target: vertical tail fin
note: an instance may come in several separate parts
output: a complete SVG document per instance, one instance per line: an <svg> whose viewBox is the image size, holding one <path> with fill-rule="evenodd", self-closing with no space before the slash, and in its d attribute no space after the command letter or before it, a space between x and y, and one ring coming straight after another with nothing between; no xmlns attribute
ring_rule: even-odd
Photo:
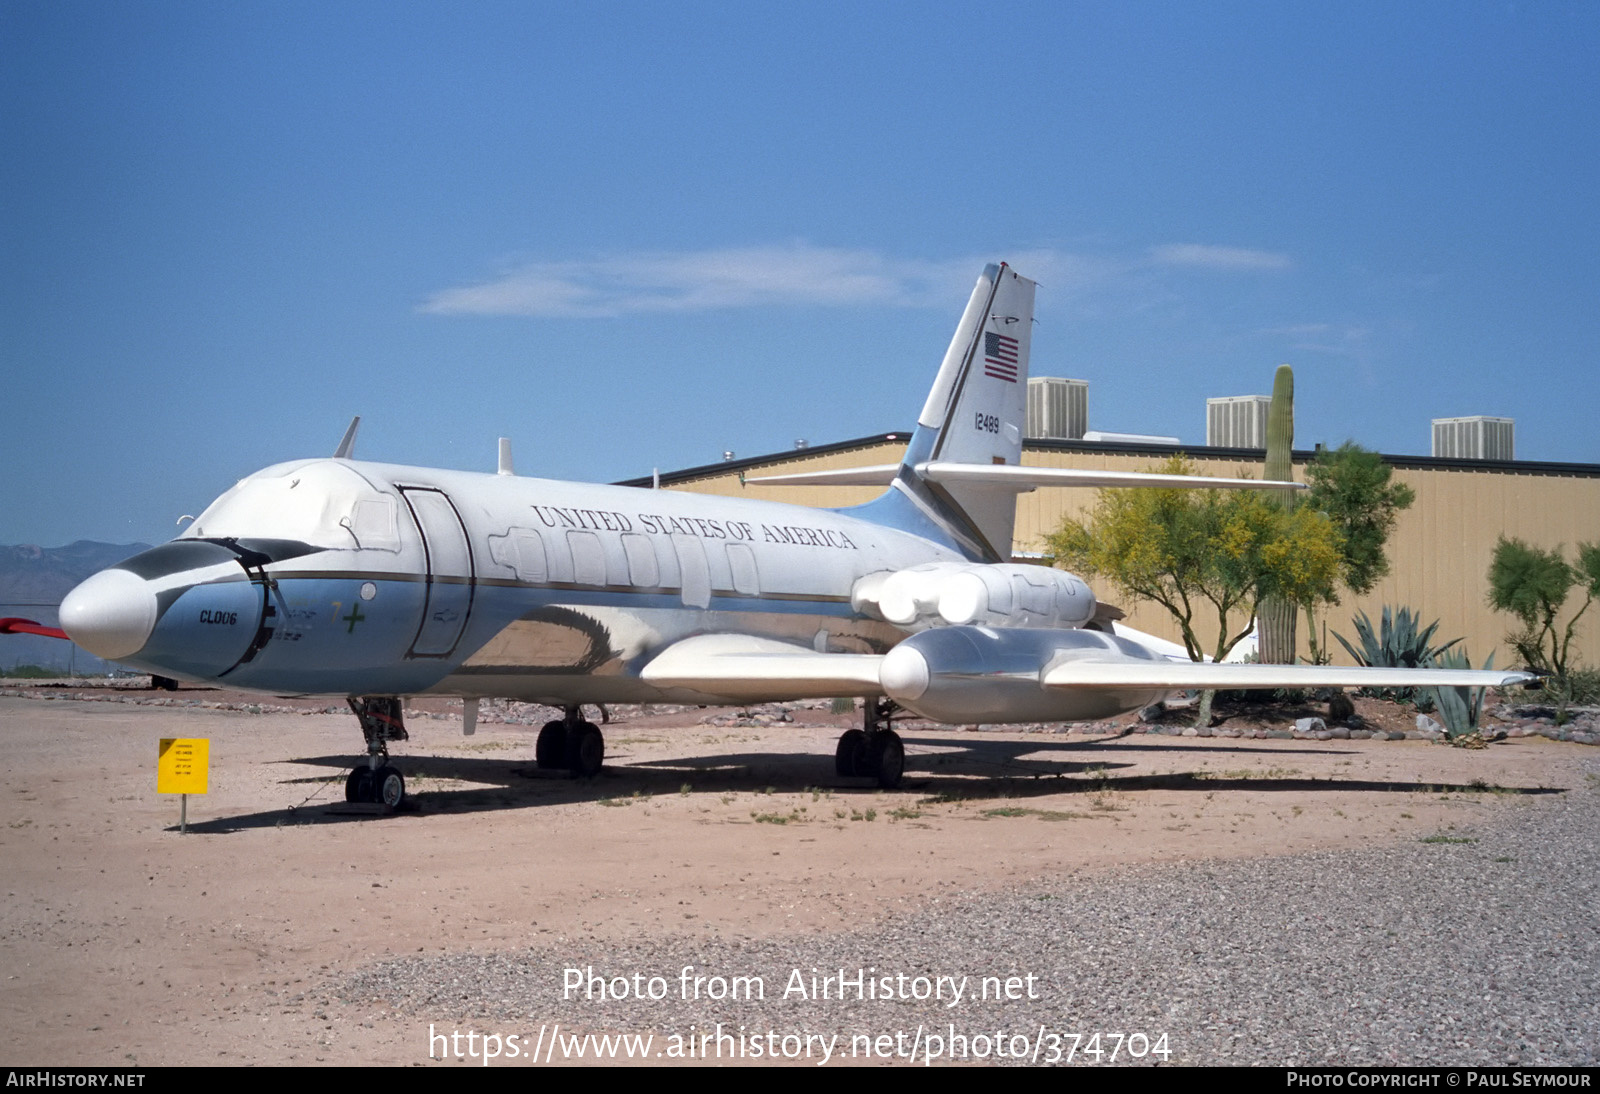
<svg viewBox="0 0 1600 1094"><path fill-rule="evenodd" d="M945 356L901 463L757 477L746 481L755 484L788 485L810 484L889 485L890 489L876 500L840 512L944 543L975 561L1006 562L1011 556L1017 494L1043 486L1246 489L1284 491L1304 485L1253 480L1020 466L1026 408L1035 284L1001 264L984 268Z"/></svg>
<svg viewBox="0 0 1600 1094"><path fill-rule="evenodd" d="M874 501L845 510L855 516L945 542L977 561L1010 561L1018 491L1033 489L1033 482L1012 472L995 469L1020 465L1026 407L1035 284L1002 264L987 266L980 276L947 351L901 464L760 477L750 482L775 484L891 484L888 492Z"/></svg>
<svg viewBox="0 0 1600 1094"><path fill-rule="evenodd" d="M917 423L895 484L971 553L993 561L1010 561L1017 492L981 483L933 483L923 478L917 467L933 461L985 465L1020 465L1036 284L1002 264L987 266L978 280Z"/></svg>

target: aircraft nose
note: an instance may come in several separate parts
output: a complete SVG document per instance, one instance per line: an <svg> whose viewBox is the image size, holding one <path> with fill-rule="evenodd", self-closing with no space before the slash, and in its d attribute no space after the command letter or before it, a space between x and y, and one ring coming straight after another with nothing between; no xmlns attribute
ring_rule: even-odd
<svg viewBox="0 0 1600 1094"><path fill-rule="evenodd" d="M73 641L94 655L110 661L130 657L144 647L156 623L158 614L156 597L142 577L123 569L108 569L93 575L68 593L59 608L60 625Z"/></svg>

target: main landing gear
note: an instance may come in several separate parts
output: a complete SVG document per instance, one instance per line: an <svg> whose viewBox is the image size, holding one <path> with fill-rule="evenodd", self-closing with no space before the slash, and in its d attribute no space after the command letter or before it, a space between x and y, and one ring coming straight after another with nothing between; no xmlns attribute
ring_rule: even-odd
<svg viewBox="0 0 1600 1094"><path fill-rule="evenodd" d="M840 737L836 751L836 773L842 777L873 777L883 789L893 789L899 786L904 773L905 759L904 747L900 737L890 726L890 719L900 709L890 700L869 699L864 700L863 729L848 730Z"/></svg>
<svg viewBox="0 0 1600 1094"><path fill-rule="evenodd" d="M577 777L594 777L601 770L604 758L604 741L601 729L583 719L581 706L573 706L565 709L564 720L547 723L540 732L536 745L536 767L543 769L568 769Z"/></svg>
<svg viewBox="0 0 1600 1094"><path fill-rule="evenodd" d="M408 736L403 724L402 701L396 697L348 698L348 703L360 722L366 744L367 760L350 771L345 784L345 801L382 804L392 810L400 807L406 796L405 782L400 772L389 763L387 743L392 740L406 740Z"/></svg>

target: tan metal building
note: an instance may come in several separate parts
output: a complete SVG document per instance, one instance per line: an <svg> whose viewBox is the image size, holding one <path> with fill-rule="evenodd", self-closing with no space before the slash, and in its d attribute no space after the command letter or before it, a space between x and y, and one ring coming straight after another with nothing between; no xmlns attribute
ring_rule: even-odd
<svg viewBox="0 0 1600 1094"><path fill-rule="evenodd" d="M1388 548L1392 572L1370 596L1347 598L1326 613L1327 639L1341 663L1349 660L1333 637L1334 631L1354 640L1353 615L1363 609L1376 622L1384 604L1410 607L1428 620L1440 619L1439 638L1462 637L1475 665L1492 649L1501 667L1513 660L1503 638L1515 621L1488 608L1486 575L1498 537L1517 537L1539 547L1565 546L1569 561L1578 542L1600 542L1600 465L1385 456L1399 480L1415 490L1415 504L1400 517ZM899 462L910 434L894 433L662 474L661 487L833 508L866 502L881 491L874 487L744 486L743 477ZM1187 446L1028 440L1024 447L1024 465L1134 471L1153 469L1175 453L1185 453L1203 475L1260 477L1261 451ZM1043 538L1067 516L1078 516L1096 503L1095 490L1050 488L1020 495L1013 551L1022 557L1043 552ZM1152 604L1123 603L1115 590L1101 583L1100 597L1126 610L1131 626L1176 641L1180 638L1166 613ZM1576 640L1581 664L1600 665L1600 605L1584 615ZM1294 453L1297 468L1315 458L1314 451ZM650 477L626 483L649 487Z"/></svg>

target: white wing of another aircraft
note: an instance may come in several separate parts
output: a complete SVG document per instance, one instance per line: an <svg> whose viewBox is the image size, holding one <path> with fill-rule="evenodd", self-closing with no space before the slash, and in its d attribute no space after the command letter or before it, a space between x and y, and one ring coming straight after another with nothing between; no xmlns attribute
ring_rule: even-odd
<svg viewBox="0 0 1600 1094"><path fill-rule="evenodd" d="M1326 665L1273 665L1169 661L1155 669L1123 662L1082 660L1061 662L1047 667L1040 673L1040 685L1049 688L1108 688L1132 686L1157 686L1175 690L1358 687L1391 688L1415 687L1419 678L1436 687L1491 687L1506 684L1508 676L1524 676L1497 670L1468 670L1349 667Z"/></svg>
<svg viewBox="0 0 1600 1094"><path fill-rule="evenodd" d="M973 484L1017 492L1029 492L1041 486L1167 488L1184 489L1207 488L1259 490L1305 490L1305 484L1255 480L1137 472L1096 471L1076 469L930 462L917 466L913 472L925 482ZM900 473L904 465L875 465L863 467L745 478L745 483L760 485L890 485Z"/></svg>
<svg viewBox="0 0 1600 1094"><path fill-rule="evenodd" d="M839 739L836 772L898 784L905 754L890 719L904 711L947 723L1037 722L1109 717L1187 688L1506 685L1531 678L1516 672L1358 669L1177 663L1152 644L1098 629L1105 616L1084 580L1059 570L1010 563L1017 493L1046 485L1288 489L1287 483L1021 467L1020 463L1035 285L1001 264L980 275L899 465L752 480L880 484L886 491L867 505L829 511L743 499L548 480L516 475L505 444L495 473L483 474L356 461L354 421L331 458L280 463L241 480L174 539L89 578L61 603L61 627L89 652L164 676L273 693L345 696L360 721L368 755L347 777L348 798L399 804L405 780L388 758L388 742L404 737L403 698L421 694L463 697L470 727L479 698L502 697L554 705L566 713L539 734L538 764L593 776L603 763L605 741L582 707L611 702L746 703L844 695L866 699L863 726Z"/></svg>

